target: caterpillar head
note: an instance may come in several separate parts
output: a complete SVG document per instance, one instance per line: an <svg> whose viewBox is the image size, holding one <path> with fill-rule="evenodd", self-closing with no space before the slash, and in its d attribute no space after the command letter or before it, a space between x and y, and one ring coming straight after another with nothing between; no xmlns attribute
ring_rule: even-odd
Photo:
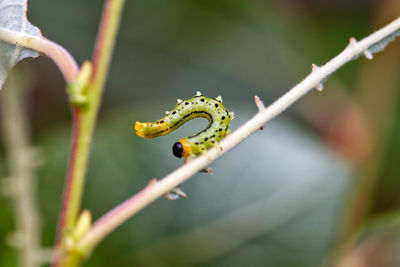
<svg viewBox="0 0 400 267"><path fill-rule="evenodd" d="M168 129L168 125L162 119L161 121L153 122L136 122L135 125L136 134L141 137L148 138L152 138L164 135L170 132Z"/></svg>
<svg viewBox="0 0 400 267"><path fill-rule="evenodd" d="M181 139L173 145L172 150L174 155L179 158L185 157L186 158L190 156L192 152L191 147L185 140L186 139Z"/></svg>

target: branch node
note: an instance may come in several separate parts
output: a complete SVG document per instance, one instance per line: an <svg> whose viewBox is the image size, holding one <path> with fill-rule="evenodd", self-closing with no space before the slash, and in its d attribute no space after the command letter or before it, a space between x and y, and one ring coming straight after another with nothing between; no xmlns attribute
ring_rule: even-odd
<svg viewBox="0 0 400 267"><path fill-rule="evenodd" d="M63 245L64 245L66 250L69 251L70 251L75 247L76 243L74 239L70 236L66 236L63 241Z"/></svg>
<svg viewBox="0 0 400 267"><path fill-rule="evenodd" d="M315 87L318 91L322 91L324 89L323 82L323 81L327 79L323 79L322 81L318 82L315 86ZM312 73L318 72L317 71L321 68L318 65L314 64L311 65Z"/></svg>
<svg viewBox="0 0 400 267"><path fill-rule="evenodd" d="M356 38L352 37L349 40L349 46L348 44L347 48L352 48L356 47L357 43L358 45L358 40L357 42ZM370 60L373 59L373 54L367 49L362 52L365 57Z"/></svg>
<svg viewBox="0 0 400 267"><path fill-rule="evenodd" d="M85 61L82 65L82 66L76 78L68 83L67 87L67 91L69 95L70 101L73 105L78 107L82 107L88 104L88 88L92 74L93 70L92 63L89 61Z"/></svg>
<svg viewBox="0 0 400 267"><path fill-rule="evenodd" d="M82 211L78 218L73 230L72 231L70 234L70 235L75 241L79 241L87 232L90 228L92 224L92 216L90 211L89 210L85 210L83 211Z"/></svg>

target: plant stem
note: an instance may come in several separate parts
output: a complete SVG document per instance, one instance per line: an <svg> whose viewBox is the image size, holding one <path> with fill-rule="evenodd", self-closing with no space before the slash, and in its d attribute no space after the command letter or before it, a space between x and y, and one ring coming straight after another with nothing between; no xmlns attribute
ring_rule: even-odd
<svg viewBox="0 0 400 267"><path fill-rule="evenodd" d="M5 29L0 29L0 40L6 41L10 43L22 46L43 53L52 59L59 68L67 82L72 82L80 70L75 60L66 49L56 43L42 37L31 36L24 33L17 32Z"/></svg>
<svg viewBox="0 0 400 267"><path fill-rule="evenodd" d="M34 174L37 160L35 164L34 150L29 144L29 127L24 108L22 89L22 84L15 74L10 74L8 85L3 92L1 99L4 144L7 156L10 172L9 184L10 188L8 192L14 201L14 208L16 224L15 236L17 237L16 244L19 254L19 265L27 267L35 267L39 266L40 238L39 215L36 198L36 178Z"/></svg>
<svg viewBox="0 0 400 267"><path fill-rule="evenodd" d="M77 171L80 162L84 160L83 156L88 152L88 142L83 142L82 137L81 122L82 118L80 108L74 107L72 111L73 115L73 125L72 134L71 149L65 184L64 189L63 200L60 219L58 228L57 245L61 241L63 232L67 232L68 230L72 230L75 221L77 216L78 211L74 210L70 207L77 206L79 210L79 203L76 203L77 199L73 199L72 193L77 194L77 188L74 189L73 187L77 187L76 180L83 182L83 178L81 177L84 173L78 176ZM75 180L75 183L72 182Z"/></svg>
<svg viewBox="0 0 400 267"><path fill-rule="evenodd" d="M214 160L218 158L258 130L268 121L272 119L290 106L305 94L315 88L322 90L322 83L333 73L339 68L356 57L363 54L368 58L372 58L372 53L382 50L368 51L370 47L387 39L399 31L400 27L400 16L399 18L368 37L358 42L353 38L350 39L350 44L338 55L321 67L312 64L312 72L301 82L294 87L268 107L266 109L260 100L256 96L256 102L259 112L243 125L235 131L230 134L219 143L219 145L207 151L204 155L200 156L179 168L162 179L158 182L150 184L141 191L129 199L122 203L99 219L77 245L77 249L85 254L90 252L110 233L129 218L138 212L158 198L171 190L198 172L206 167Z"/></svg>
<svg viewBox="0 0 400 267"><path fill-rule="evenodd" d="M82 195L88 163L90 148L94 132L104 86L109 68L122 11L124 0L107 0L105 4L97 39L94 54L92 59L93 63L93 73L88 88L88 105L84 108L73 108L73 114L74 120L72 145L69 164L64 192L62 210L59 224L58 241L62 240L63 234L68 233L75 225L81 205ZM64 259L56 258L52 266L77 266L81 261L75 253L66 254L68 255L61 255ZM59 249L63 242L58 242Z"/></svg>

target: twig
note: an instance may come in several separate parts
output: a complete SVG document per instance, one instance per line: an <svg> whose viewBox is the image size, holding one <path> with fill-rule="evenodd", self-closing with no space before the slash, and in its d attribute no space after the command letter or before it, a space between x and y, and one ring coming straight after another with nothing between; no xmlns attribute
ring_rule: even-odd
<svg viewBox="0 0 400 267"><path fill-rule="evenodd" d="M77 245L77 249L86 255L111 232L131 217L158 198L171 190L210 164L210 162L221 156L240 143L250 135L255 132L267 122L279 114L286 109L305 94L315 88L322 89L322 84L329 76L346 63L360 55L365 55L370 59L372 54L381 50L400 33L400 17L394 21L368 37L359 42L352 38L348 46L338 55L324 65L320 67L313 65L313 70L306 78L273 103L268 108L263 108L257 100L259 111L255 116L235 131L230 134L220 142L219 146L211 149L204 155L197 158L189 163L185 164L156 183L147 187L129 199L119 205L99 219Z"/></svg>
<svg viewBox="0 0 400 267"><path fill-rule="evenodd" d="M51 58L59 68L63 75L66 81L70 82L74 80L79 71L79 68L75 60L67 50L58 44L47 39L43 37L39 37L28 35L24 33L17 32L5 29L0 29L0 40L6 41L10 43L22 46L43 53Z"/></svg>
<svg viewBox="0 0 400 267"><path fill-rule="evenodd" d="M34 150L29 144L29 129L23 107L25 106L22 100L22 95L21 84L12 73L9 79L8 87L2 92L1 103L3 119L3 129L4 145L6 149L10 171L9 186L8 190L14 202L16 225L14 244L19 252L19 256L20 266L31 267L39 266L40 238L39 215L36 199L36 178L34 174L37 163L33 154Z"/></svg>

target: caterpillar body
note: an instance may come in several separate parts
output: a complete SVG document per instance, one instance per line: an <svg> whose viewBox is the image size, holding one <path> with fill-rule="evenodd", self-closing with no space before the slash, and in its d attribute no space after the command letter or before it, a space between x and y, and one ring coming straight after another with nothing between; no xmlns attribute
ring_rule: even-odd
<svg viewBox="0 0 400 267"><path fill-rule="evenodd" d="M167 111L166 116L154 122L136 122L135 125L136 134L141 137L148 138L153 138L167 134L175 130L188 121L200 117L206 118L209 122L208 126L199 132L188 137L183 138L174 144L172 149L175 156L179 158L184 157L187 159L191 156L196 155L200 155L210 148L214 146L229 133L229 123L234 117L234 113L226 110L222 104L222 100L221 96L214 98L207 98L198 91L195 96L189 99L185 100L178 99L175 108L171 111Z"/></svg>

